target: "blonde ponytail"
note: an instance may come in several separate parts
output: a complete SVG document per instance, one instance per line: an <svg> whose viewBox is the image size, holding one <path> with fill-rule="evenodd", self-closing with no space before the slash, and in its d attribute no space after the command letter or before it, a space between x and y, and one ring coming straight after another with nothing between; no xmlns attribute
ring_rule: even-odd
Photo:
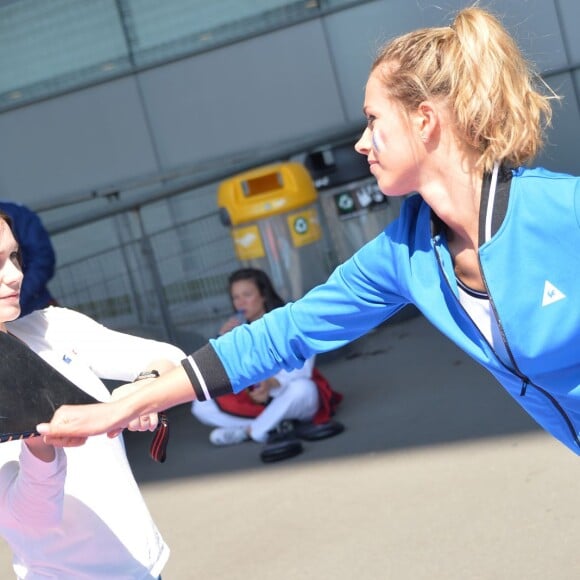
<svg viewBox="0 0 580 580"><path fill-rule="evenodd" d="M463 141L479 153L479 166L489 171L497 159L513 167L527 164L537 155L543 144L545 128L550 124L552 111L550 100L557 97L534 71L502 24L490 13L476 6L459 11L451 27L423 29L409 33L393 40L381 50L373 65L373 70L381 66L384 82L389 96L397 100L409 111L415 109L424 100L438 98L444 99L455 122L456 132Z"/></svg>

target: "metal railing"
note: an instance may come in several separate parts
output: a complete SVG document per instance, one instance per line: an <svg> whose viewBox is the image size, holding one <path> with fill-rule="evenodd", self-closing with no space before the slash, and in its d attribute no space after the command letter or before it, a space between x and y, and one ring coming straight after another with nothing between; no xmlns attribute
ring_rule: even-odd
<svg viewBox="0 0 580 580"><path fill-rule="evenodd" d="M240 265L235 256L229 232L219 221L218 212L214 213L177 224L154 233L147 233L143 229L137 234L131 234L126 222L131 216L127 213L113 217L118 231L117 240L110 240L112 247L88 254L78 259L60 263L50 286L61 305L76 309L115 329L172 342L190 350L214 336L219 325L232 310L227 291L227 276Z"/></svg>

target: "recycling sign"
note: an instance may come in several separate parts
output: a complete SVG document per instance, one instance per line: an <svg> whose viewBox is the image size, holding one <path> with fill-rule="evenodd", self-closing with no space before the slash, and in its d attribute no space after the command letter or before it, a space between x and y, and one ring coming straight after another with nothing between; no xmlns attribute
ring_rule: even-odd
<svg viewBox="0 0 580 580"><path fill-rule="evenodd" d="M292 242L295 247L300 247L315 242L321 238L321 231L318 214L315 208L307 208L295 213L287 215L287 222Z"/></svg>
<svg viewBox="0 0 580 580"><path fill-rule="evenodd" d="M387 198L380 192L377 183L364 185L352 190L348 190L337 193L333 196L337 213L340 219L344 219L355 216L366 210L373 210L388 203Z"/></svg>
<svg viewBox="0 0 580 580"><path fill-rule="evenodd" d="M307 233L309 228L308 221L302 216L300 216L295 219L294 224L294 230L297 234L302 235Z"/></svg>

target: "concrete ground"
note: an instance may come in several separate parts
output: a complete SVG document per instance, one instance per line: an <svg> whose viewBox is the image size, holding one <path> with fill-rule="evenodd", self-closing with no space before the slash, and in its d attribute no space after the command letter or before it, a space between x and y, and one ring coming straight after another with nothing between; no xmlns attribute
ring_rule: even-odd
<svg viewBox="0 0 580 580"><path fill-rule="evenodd" d="M344 434L320 442L305 442L303 455L274 464L262 464L259 459L260 447L250 442L233 448L213 448L207 440L209 429L195 422L185 405L170 411L172 436L166 464L157 465L147 457L150 434L128 434L128 453L150 508L173 553L163 575L164 580L508 580L566 580L580 577L580 554L574 537L580 528L580 501L574 492L580 478L580 463L574 454L540 430L493 380L419 316L396 324L389 324L320 362L321 370L346 397L336 418L346 425ZM0 578L12 578L8 547L0 545Z"/></svg>

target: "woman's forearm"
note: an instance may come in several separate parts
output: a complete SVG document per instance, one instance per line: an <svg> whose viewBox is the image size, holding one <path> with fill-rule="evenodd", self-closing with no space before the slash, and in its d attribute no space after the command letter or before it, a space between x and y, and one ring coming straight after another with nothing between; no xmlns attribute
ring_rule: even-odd
<svg viewBox="0 0 580 580"><path fill-rule="evenodd" d="M65 405L57 409L50 423L39 424L36 430L44 436L44 442L57 446L73 446L82 445L87 436L105 433L117 433L128 425L130 421L142 415L162 411L170 407L194 400L195 392L185 371L181 366L176 368L149 382L131 394L111 402L86 405Z"/></svg>
<svg viewBox="0 0 580 580"><path fill-rule="evenodd" d="M144 414L160 412L176 405L192 401L196 398L191 382L183 367L179 366L162 374L159 378L149 381L131 394L116 401L112 404L119 404L121 411L121 416L131 419Z"/></svg>

